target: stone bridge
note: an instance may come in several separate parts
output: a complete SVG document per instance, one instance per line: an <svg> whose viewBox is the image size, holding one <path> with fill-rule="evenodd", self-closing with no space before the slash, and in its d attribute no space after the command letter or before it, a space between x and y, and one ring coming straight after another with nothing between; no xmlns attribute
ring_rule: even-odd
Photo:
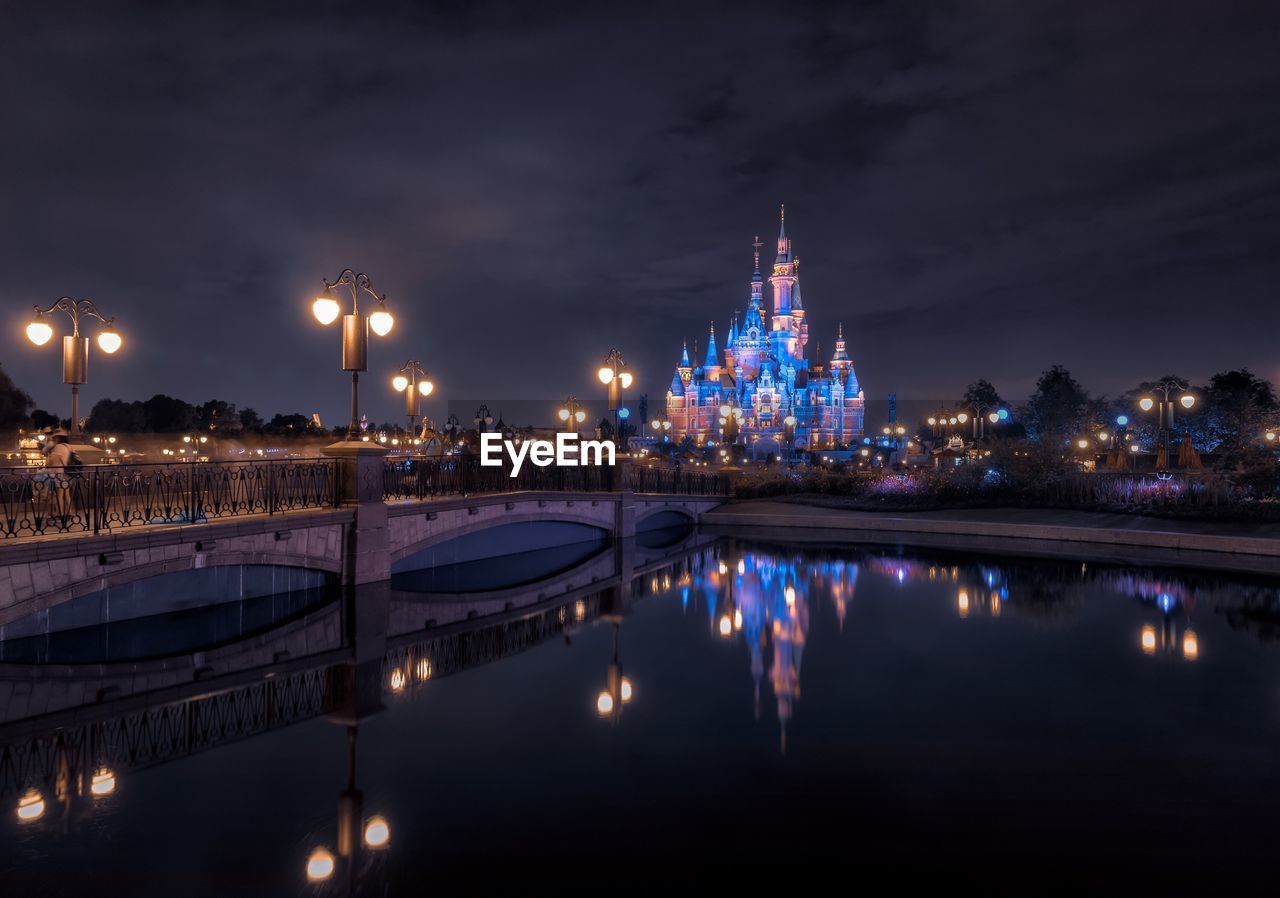
<svg viewBox="0 0 1280 898"><path fill-rule="evenodd" d="M483 536L488 530L509 533L518 525L574 527L579 538L629 539L647 530L681 521L693 523L722 501L719 497L614 491L528 491L388 500L382 486L383 455L359 447L341 461L345 478L344 501L319 507L212 518L196 523L143 524L98 532L58 533L0 541L0 639L6 638L6 625L50 611L70 601L129 583L187 571L246 565L320 572L347 586L388 580L394 571L484 557ZM458 547L474 534L467 556L457 555Z"/></svg>
<svg viewBox="0 0 1280 898"><path fill-rule="evenodd" d="M601 618L618 621L638 599L663 592L709 562L711 537L692 534L665 548L642 549L630 541L614 541L587 560L547 579L515 589L451 595L409 593L383 581L345 589L340 597L270 630L226 645L200 647L154 658L102 663L55 664L0 663L0 799L33 789L52 801L56 794L71 812L94 768L108 766L114 775L175 760L319 716L346 723L366 717L391 702L411 699L425 682L518 653L552 638L565 637Z"/></svg>

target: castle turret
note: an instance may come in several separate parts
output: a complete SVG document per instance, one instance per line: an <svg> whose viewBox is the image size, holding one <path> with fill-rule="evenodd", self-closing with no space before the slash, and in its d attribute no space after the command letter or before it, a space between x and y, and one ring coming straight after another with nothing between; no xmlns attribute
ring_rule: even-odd
<svg viewBox="0 0 1280 898"><path fill-rule="evenodd" d="M718 384L721 370L721 364L718 354L715 337L714 322L710 327L707 349L703 367L704 379L710 384Z"/></svg>

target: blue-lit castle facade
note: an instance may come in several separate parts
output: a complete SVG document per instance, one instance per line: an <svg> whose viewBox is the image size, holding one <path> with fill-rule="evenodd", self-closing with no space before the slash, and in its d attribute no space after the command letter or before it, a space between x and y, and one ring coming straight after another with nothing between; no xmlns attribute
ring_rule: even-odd
<svg viewBox="0 0 1280 898"><path fill-rule="evenodd" d="M835 350L827 364L806 357L810 330L801 296L799 266L786 233L784 209L769 286L771 304L767 313L764 304L765 280L760 269L760 240L755 241L754 265L746 314L740 322L735 312L722 352L712 325L702 366L692 365L686 344L667 393L666 410L674 442L690 436L698 445L722 440L722 405L741 408L738 441L757 451L775 451L784 447L784 421L791 415L796 419L795 448L833 448L860 441L864 432L864 396L846 347L842 326L835 342Z"/></svg>

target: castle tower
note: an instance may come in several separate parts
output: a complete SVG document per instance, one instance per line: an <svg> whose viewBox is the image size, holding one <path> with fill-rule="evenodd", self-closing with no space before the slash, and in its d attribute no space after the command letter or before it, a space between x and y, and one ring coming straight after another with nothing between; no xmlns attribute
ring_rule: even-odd
<svg viewBox="0 0 1280 898"><path fill-rule="evenodd" d="M795 266L790 241L785 232L785 205L780 212L781 218L776 257L772 275L769 279L773 294L773 302L771 318L771 345L780 362L787 357L795 357L799 338L797 323L792 314L793 296L797 281Z"/></svg>

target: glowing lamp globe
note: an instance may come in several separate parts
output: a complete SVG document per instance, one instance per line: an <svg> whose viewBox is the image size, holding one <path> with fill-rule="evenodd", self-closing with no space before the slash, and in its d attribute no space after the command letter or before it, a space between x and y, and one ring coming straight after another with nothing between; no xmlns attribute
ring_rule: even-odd
<svg viewBox="0 0 1280 898"><path fill-rule="evenodd" d="M307 859L306 872L308 880L315 882L326 881L334 872L336 864L333 854L325 848L315 848Z"/></svg>
<svg viewBox="0 0 1280 898"><path fill-rule="evenodd" d="M45 345L51 338L53 334L52 327L46 322L37 318L27 325L26 332L27 337L34 345L39 346Z"/></svg>
<svg viewBox="0 0 1280 898"><path fill-rule="evenodd" d="M1185 409L1191 409L1194 405L1197 399L1192 395L1186 394L1180 397L1180 402Z"/></svg>
<svg viewBox="0 0 1280 898"><path fill-rule="evenodd" d="M631 385L633 381L632 375L628 372L623 371L619 376L622 389L628 389Z"/></svg>
<svg viewBox="0 0 1280 898"><path fill-rule="evenodd" d="M563 408L559 410L558 416L560 420L567 422L570 417L570 412L567 408Z"/></svg>
<svg viewBox="0 0 1280 898"><path fill-rule="evenodd" d="M1086 449L1088 446L1088 441L1085 439L1081 439L1076 443L1080 449Z"/></svg>
<svg viewBox="0 0 1280 898"><path fill-rule="evenodd" d="M962 413L957 416L958 422L962 424L968 422L968 416L966 413Z"/></svg>
<svg viewBox="0 0 1280 898"><path fill-rule="evenodd" d="M44 814L46 806L43 797L38 791L31 789L26 792L19 800L16 810L16 815L19 822L24 823L30 823L36 821Z"/></svg>
<svg viewBox="0 0 1280 898"><path fill-rule="evenodd" d="M795 427L797 423L797 419L793 416L790 415L785 418L783 423L787 427Z"/></svg>
<svg viewBox="0 0 1280 898"><path fill-rule="evenodd" d="M1274 431L1266 431L1265 437L1267 441L1272 442L1277 439L1277 433Z"/></svg>
<svg viewBox="0 0 1280 898"><path fill-rule="evenodd" d="M937 423L937 419L935 417L931 417L927 419L927 423L932 427Z"/></svg>
<svg viewBox="0 0 1280 898"><path fill-rule="evenodd" d="M402 375L398 375L392 378L392 387L398 392L403 392L409 383L408 379Z"/></svg>
<svg viewBox="0 0 1280 898"><path fill-rule="evenodd" d="M366 824L364 831L364 843L370 848L376 850L384 849L390 845L390 831L388 821L383 817L379 815L370 818Z"/></svg>
<svg viewBox="0 0 1280 898"><path fill-rule="evenodd" d="M340 308L338 303L333 299L329 297L319 297L314 302L312 307L313 315L319 323L326 326L333 323L338 317L340 313Z"/></svg>
<svg viewBox="0 0 1280 898"><path fill-rule="evenodd" d="M729 637L732 633L732 621L727 615L721 617L719 621L719 634L723 637Z"/></svg>
<svg viewBox="0 0 1280 898"><path fill-rule="evenodd" d="M112 328L101 331L98 335L97 340L99 346L102 351L108 354L113 354L122 346L122 338L119 333Z"/></svg>
<svg viewBox="0 0 1280 898"><path fill-rule="evenodd" d="M988 419L992 424L998 423L1000 419L1000 415L996 412L992 412L988 415Z"/></svg>
<svg viewBox="0 0 1280 898"><path fill-rule="evenodd" d="M633 689L632 684L629 678L623 677L621 680L620 692L622 701L625 703L631 702L633 695Z"/></svg>
<svg viewBox="0 0 1280 898"><path fill-rule="evenodd" d="M721 405L719 410L721 415L727 417L731 410L728 404Z"/></svg>
<svg viewBox="0 0 1280 898"><path fill-rule="evenodd" d="M606 691L601 691L597 697L596 704L597 713L602 716L608 715L613 711L614 705L614 700L610 693Z"/></svg>
<svg viewBox="0 0 1280 898"><path fill-rule="evenodd" d="M651 423L651 427L656 431L660 429L661 425L661 421L654 419Z"/></svg>
<svg viewBox="0 0 1280 898"><path fill-rule="evenodd" d="M102 767L98 772L93 775L90 786L90 791L93 796L98 797L104 797L113 793L116 788L116 777L108 768Z"/></svg>
<svg viewBox="0 0 1280 898"><path fill-rule="evenodd" d="M1129 423L1129 418L1125 415L1120 415L1116 417L1116 422L1118 426L1123 427Z"/></svg>
<svg viewBox="0 0 1280 898"><path fill-rule="evenodd" d="M372 330L379 336L385 336L390 333L394 325L394 318L390 313L384 310L380 310L373 313L369 319L369 323Z"/></svg>
<svg viewBox="0 0 1280 898"><path fill-rule="evenodd" d="M1149 397L1144 397L1140 399L1139 404L1140 408L1144 411L1150 411L1154 406L1154 400Z"/></svg>
<svg viewBox="0 0 1280 898"><path fill-rule="evenodd" d="M582 423L586 417L586 413L580 410L575 413L575 418L578 423Z"/></svg>
<svg viewBox="0 0 1280 898"><path fill-rule="evenodd" d="M430 395L434 389L434 385L432 381L428 380L418 381L418 390L421 396L425 397Z"/></svg>
<svg viewBox="0 0 1280 898"><path fill-rule="evenodd" d="M1198 658L1198 638L1193 630L1187 630L1183 639L1183 655L1186 660L1193 661Z"/></svg>

